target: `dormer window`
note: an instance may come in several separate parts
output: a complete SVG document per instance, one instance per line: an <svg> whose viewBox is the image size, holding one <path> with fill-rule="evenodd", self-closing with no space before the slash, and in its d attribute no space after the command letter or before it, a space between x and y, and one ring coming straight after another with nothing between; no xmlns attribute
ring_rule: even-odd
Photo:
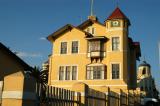
<svg viewBox="0 0 160 106"><path fill-rule="evenodd" d="M93 27L88 27L86 31L89 33L94 35L95 33L95 28Z"/></svg>

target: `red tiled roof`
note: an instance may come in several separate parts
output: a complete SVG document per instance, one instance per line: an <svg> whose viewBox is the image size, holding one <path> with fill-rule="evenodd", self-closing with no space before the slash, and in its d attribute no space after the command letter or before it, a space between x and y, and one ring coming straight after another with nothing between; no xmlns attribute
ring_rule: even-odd
<svg viewBox="0 0 160 106"><path fill-rule="evenodd" d="M117 7L108 18L109 19L128 19L121 10Z"/></svg>

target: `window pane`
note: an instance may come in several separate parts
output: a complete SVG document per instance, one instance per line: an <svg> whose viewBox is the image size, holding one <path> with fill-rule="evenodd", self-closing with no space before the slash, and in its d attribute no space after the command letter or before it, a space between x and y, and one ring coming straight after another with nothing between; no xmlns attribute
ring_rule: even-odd
<svg viewBox="0 0 160 106"><path fill-rule="evenodd" d="M90 44L90 51L92 52L96 51L100 51L100 41L92 41Z"/></svg>
<svg viewBox="0 0 160 106"><path fill-rule="evenodd" d="M72 66L72 80L76 80L77 78L77 66Z"/></svg>
<svg viewBox="0 0 160 106"><path fill-rule="evenodd" d="M92 28L92 33L90 34L95 34L95 28Z"/></svg>
<svg viewBox="0 0 160 106"><path fill-rule="evenodd" d="M66 66L66 74L65 78L66 80L70 80L70 75L71 67L70 66Z"/></svg>
<svg viewBox="0 0 160 106"><path fill-rule="evenodd" d="M119 37L113 37L112 40L112 50L114 51L119 50L120 40L119 42Z"/></svg>
<svg viewBox="0 0 160 106"><path fill-rule="evenodd" d="M112 64L112 79L119 79L119 64Z"/></svg>
<svg viewBox="0 0 160 106"><path fill-rule="evenodd" d="M87 79L104 79L104 66L88 66L87 69Z"/></svg>
<svg viewBox="0 0 160 106"><path fill-rule="evenodd" d="M72 44L72 53L78 53L78 41L73 41Z"/></svg>
<svg viewBox="0 0 160 106"><path fill-rule="evenodd" d="M66 54L67 52L67 42L61 42L61 54Z"/></svg>
<svg viewBox="0 0 160 106"><path fill-rule="evenodd" d="M65 67L61 66L59 68L59 80L64 80L64 68Z"/></svg>

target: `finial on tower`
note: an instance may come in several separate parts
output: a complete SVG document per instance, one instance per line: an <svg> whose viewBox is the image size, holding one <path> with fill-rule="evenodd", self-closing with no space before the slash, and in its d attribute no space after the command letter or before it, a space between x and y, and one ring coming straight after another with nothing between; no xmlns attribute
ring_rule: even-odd
<svg viewBox="0 0 160 106"><path fill-rule="evenodd" d="M119 0L116 0L116 6L119 7Z"/></svg>
<svg viewBox="0 0 160 106"><path fill-rule="evenodd" d="M91 0L91 9L90 13L91 11L90 16L93 16L93 10L94 0Z"/></svg>
<svg viewBox="0 0 160 106"><path fill-rule="evenodd" d="M143 56L141 61L144 62L146 62L146 58L145 55Z"/></svg>
<svg viewBox="0 0 160 106"><path fill-rule="evenodd" d="M94 4L94 0L91 0L91 5L90 16L88 16L88 19L90 19L94 21L97 21L97 17L95 16L93 11L94 9L93 8Z"/></svg>

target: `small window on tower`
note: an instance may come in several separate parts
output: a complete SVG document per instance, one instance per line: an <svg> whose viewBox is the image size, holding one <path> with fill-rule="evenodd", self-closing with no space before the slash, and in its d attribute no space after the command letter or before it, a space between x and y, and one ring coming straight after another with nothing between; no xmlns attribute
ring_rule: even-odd
<svg viewBox="0 0 160 106"><path fill-rule="evenodd" d="M146 73L146 68L143 68L142 73L144 76Z"/></svg>
<svg viewBox="0 0 160 106"><path fill-rule="evenodd" d="M120 49L120 41L119 37L113 37L112 40L112 51L119 51Z"/></svg>

